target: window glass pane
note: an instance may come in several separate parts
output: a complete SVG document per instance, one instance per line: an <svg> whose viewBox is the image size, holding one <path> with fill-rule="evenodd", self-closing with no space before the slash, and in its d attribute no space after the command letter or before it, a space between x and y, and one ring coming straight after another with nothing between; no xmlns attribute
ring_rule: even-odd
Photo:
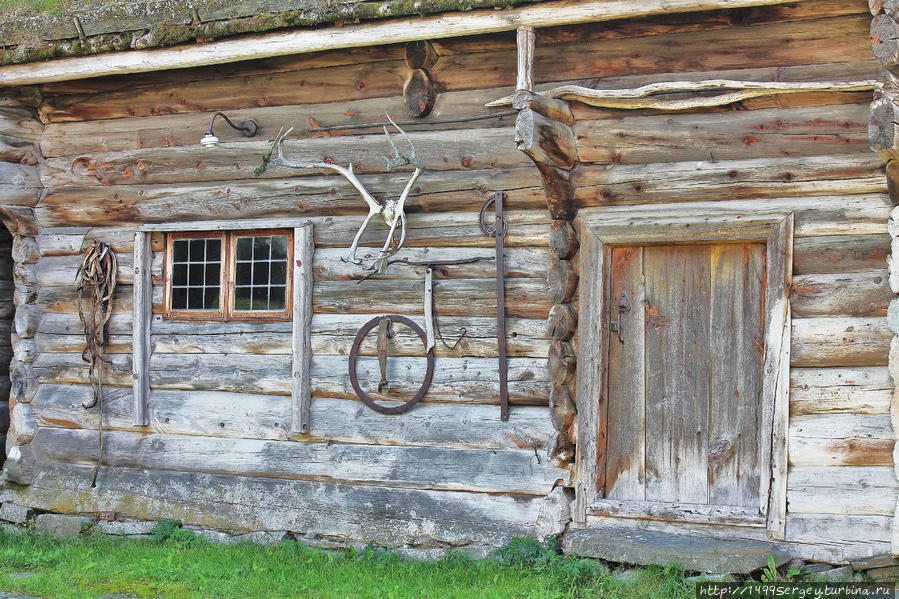
<svg viewBox="0 0 899 599"><path fill-rule="evenodd" d="M191 286L203 286L204 274L204 265L201 263L191 263L189 266L189 273L188 284Z"/></svg>
<svg viewBox="0 0 899 599"><path fill-rule="evenodd" d="M254 245L254 260L268 260L271 255L271 237L253 237Z"/></svg>
<svg viewBox="0 0 899 599"><path fill-rule="evenodd" d="M219 262L221 259L221 239L208 239L206 246L206 262Z"/></svg>
<svg viewBox="0 0 899 599"><path fill-rule="evenodd" d="M252 260L252 238L245 237L237 238L236 247L236 259L239 261L247 261Z"/></svg>
<svg viewBox="0 0 899 599"><path fill-rule="evenodd" d="M287 252L288 244L288 236L284 235L276 236L271 238L272 258L275 259L286 259L288 254Z"/></svg>
<svg viewBox="0 0 899 599"><path fill-rule="evenodd" d="M251 281L251 276L252 264L250 263L245 262L236 264L235 281L236 285L248 285Z"/></svg>
<svg viewBox="0 0 899 599"><path fill-rule="evenodd" d="M205 271L205 277L204 284L207 286L214 285L218 285L220 281L220 277L221 269L220 264L216 263L206 264Z"/></svg>
<svg viewBox="0 0 899 599"><path fill-rule="evenodd" d="M286 283L286 261L281 262L272 262L271 267L271 284L274 285Z"/></svg>
<svg viewBox="0 0 899 599"><path fill-rule="evenodd" d="M173 247L173 262L186 262L188 259L188 250L189 240L174 240L172 245Z"/></svg>
<svg viewBox="0 0 899 599"><path fill-rule="evenodd" d="M172 285L183 286L187 284L187 270L188 268L186 264L179 264L175 263L177 264L173 264Z"/></svg>
<svg viewBox="0 0 899 599"><path fill-rule="evenodd" d="M217 286L213 287L206 287L205 289L204 306L206 309L217 310L219 309L220 287Z"/></svg>
<svg viewBox="0 0 899 599"><path fill-rule="evenodd" d="M205 258L205 239L194 239L190 241L190 251L189 253L191 262L203 262Z"/></svg>
<svg viewBox="0 0 899 599"><path fill-rule="evenodd" d="M270 287L270 302L269 309L274 310L285 310L285 301L286 287Z"/></svg>
<svg viewBox="0 0 899 599"><path fill-rule="evenodd" d="M235 292L235 310L250 310L250 299L251 287L236 287Z"/></svg>
<svg viewBox="0 0 899 599"><path fill-rule="evenodd" d="M252 295L252 303L251 310L268 310L268 287L254 287Z"/></svg>
<svg viewBox="0 0 899 599"><path fill-rule="evenodd" d="M201 310L203 307L203 287L192 288L192 287L188 289L188 309L193 310Z"/></svg>
<svg viewBox="0 0 899 599"><path fill-rule="evenodd" d="M182 310L187 308L187 289L182 287L183 288L173 288L171 296L171 308L174 310Z"/></svg>
<svg viewBox="0 0 899 599"><path fill-rule="evenodd" d="M253 285L268 285L268 272L269 264L266 260L265 262L254 262L253 267Z"/></svg>

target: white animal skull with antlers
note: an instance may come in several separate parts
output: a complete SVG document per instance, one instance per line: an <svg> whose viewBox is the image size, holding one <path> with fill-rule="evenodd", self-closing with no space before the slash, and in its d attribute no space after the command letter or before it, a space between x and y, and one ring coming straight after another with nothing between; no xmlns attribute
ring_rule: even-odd
<svg viewBox="0 0 899 599"><path fill-rule="evenodd" d="M424 167L417 155L413 143L406 133L398 126L388 114L387 118L406 140L411 147L411 156L407 157L401 153L385 125L384 132L395 154L393 157L383 157L386 163L387 170L411 164L415 169L398 199L389 199L382 203L377 200L366 190L353 171L352 162L348 167L324 162L306 163L293 162L284 157L282 145L285 137L294 129L281 130L276 137L267 156L263 156L263 164L254 171L257 177L269 168L280 166L291 168L317 168L335 171L345 177L359 192L369 208L369 212L355 236L348 254L341 260L363 266L363 260L356 258L357 247L364 231L373 217L380 214L390 228L387 238L377 257L366 268L381 273L387 272L388 260L404 245L406 234L406 216L404 211L405 203ZM394 236L398 224L401 229L399 243L394 243ZM270 157L277 147L277 158Z"/></svg>

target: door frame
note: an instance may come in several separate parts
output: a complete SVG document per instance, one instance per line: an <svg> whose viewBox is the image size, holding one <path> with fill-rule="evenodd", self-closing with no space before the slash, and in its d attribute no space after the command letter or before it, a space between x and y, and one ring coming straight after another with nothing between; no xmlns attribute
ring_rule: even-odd
<svg viewBox="0 0 899 599"><path fill-rule="evenodd" d="M792 277L793 212L742 211L723 202L708 205L701 213L687 214L675 204L582 209L575 223L580 242L579 261L580 280L579 293L578 356L576 395L578 419L578 442L576 446L576 492L572 515L575 522L584 523L588 515L766 528L771 538L783 539L786 515L787 447L790 346L790 307L788 295ZM602 498L607 419L606 380L609 330L604 303L609 276L607 254L612 246L715 243L715 242L764 242L766 246L766 268L764 346L759 510L734 507L693 504L662 504L654 502L626 502Z"/></svg>

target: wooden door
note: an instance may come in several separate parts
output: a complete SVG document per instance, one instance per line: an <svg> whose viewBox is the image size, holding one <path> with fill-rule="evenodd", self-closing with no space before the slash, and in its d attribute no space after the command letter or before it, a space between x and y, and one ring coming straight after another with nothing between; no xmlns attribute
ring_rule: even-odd
<svg viewBox="0 0 899 599"><path fill-rule="evenodd" d="M610 266L606 302L610 332L608 344L606 473L603 494L606 499L660 503L683 503L760 508L760 476L762 444L765 270L765 243L614 247L609 250Z"/></svg>

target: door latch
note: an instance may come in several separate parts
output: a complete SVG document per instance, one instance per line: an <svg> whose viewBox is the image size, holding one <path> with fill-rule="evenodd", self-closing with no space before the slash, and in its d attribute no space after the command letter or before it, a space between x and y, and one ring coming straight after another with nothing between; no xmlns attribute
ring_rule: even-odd
<svg viewBox="0 0 899 599"><path fill-rule="evenodd" d="M612 332L617 332L619 342L623 343L623 340L621 326L621 318L622 314L631 310L631 304L627 295L626 292L623 291L616 305L617 311L617 318L616 322L612 323L610 328Z"/></svg>

